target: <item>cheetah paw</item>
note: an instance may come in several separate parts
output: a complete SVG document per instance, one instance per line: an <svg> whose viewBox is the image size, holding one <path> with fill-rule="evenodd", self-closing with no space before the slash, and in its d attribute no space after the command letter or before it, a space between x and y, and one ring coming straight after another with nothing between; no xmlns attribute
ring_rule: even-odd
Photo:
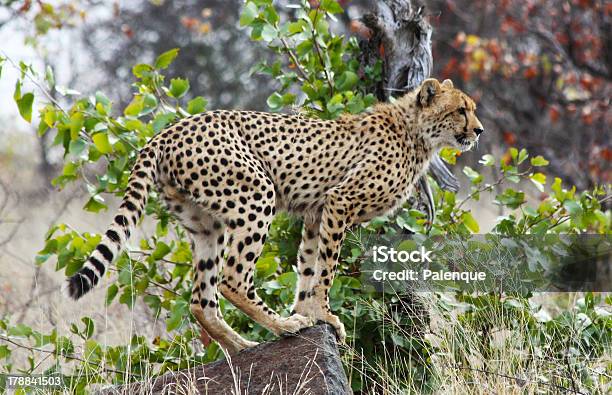
<svg viewBox="0 0 612 395"><path fill-rule="evenodd" d="M229 355L234 355L245 349L257 346L260 343L251 341L244 339L237 341L232 341L226 342L218 341L220 347L226 351Z"/></svg>
<svg viewBox="0 0 612 395"><path fill-rule="evenodd" d="M304 328L311 327L314 323L312 319L298 314L295 314L286 318L282 318L280 322L280 326L276 332L277 335L295 334Z"/></svg>
<svg viewBox="0 0 612 395"><path fill-rule="evenodd" d="M319 321L330 324L335 330L337 338L341 343L345 343L346 337L346 331L344 325L341 321L338 316L332 314L329 314Z"/></svg>

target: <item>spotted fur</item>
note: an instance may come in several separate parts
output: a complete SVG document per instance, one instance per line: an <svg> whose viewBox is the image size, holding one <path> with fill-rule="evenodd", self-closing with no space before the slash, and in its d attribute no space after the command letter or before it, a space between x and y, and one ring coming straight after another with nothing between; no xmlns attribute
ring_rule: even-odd
<svg viewBox="0 0 612 395"><path fill-rule="evenodd" d="M421 87L390 104L380 104L368 113L326 121L295 115L242 111L212 111L186 118L156 135L141 151L130 177L123 203L101 242L81 270L69 280L70 296L79 298L97 284L130 235L140 216L151 188L155 185L169 208L189 233L193 249L194 279L191 301L191 311L204 330L231 353L255 345L233 331L221 317L218 292L256 321L277 334L292 333L319 320L332 323L341 339L345 336L343 325L329 309L328 295L338 264L338 257L345 230L349 227L390 211L403 203L439 148L449 146L465 150L472 147L483 127L476 117L474 102L446 79L442 84L430 78ZM303 236L298 255L299 277L291 317L282 317L265 305L254 288L255 263L262 249L270 223L277 210L284 210L304 217Z"/></svg>

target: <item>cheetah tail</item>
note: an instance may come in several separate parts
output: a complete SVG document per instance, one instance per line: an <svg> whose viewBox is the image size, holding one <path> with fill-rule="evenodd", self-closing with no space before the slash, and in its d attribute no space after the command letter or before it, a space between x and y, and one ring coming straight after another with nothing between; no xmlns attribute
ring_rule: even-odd
<svg viewBox="0 0 612 395"><path fill-rule="evenodd" d="M76 300L91 290L105 273L107 266L111 264L129 238L131 231L138 221L146 204L149 192L155 181L157 170L157 161L154 152L146 146L140 153L128 181L126 192L117 214L100 242L79 271L68 279L68 295Z"/></svg>

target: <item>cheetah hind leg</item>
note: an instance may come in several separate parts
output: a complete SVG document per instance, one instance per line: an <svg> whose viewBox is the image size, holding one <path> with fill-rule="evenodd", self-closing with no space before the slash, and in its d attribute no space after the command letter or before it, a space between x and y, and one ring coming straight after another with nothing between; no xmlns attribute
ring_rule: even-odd
<svg viewBox="0 0 612 395"><path fill-rule="evenodd" d="M191 311L205 333L218 343L222 349L226 350L230 354L234 354L244 349L255 346L259 343L245 339L231 328L222 317L219 305L219 300L217 286L217 281L219 274L219 255L213 256L196 253L194 253L195 273L195 277L192 289ZM196 241L194 250L199 252L198 244L202 244L203 238L200 238L200 242ZM224 238L221 233L220 238Z"/></svg>
<svg viewBox="0 0 612 395"><path fill-rule="evenodd" d="M219 308L217 283L219 274L219 263L223 249L224 225L213 217L203 212L201 208L189 200L187 196L179 193L172 188L165 187L163 193L168 207L180 221L188 232L192 242L192 251L194 266L194 282L192 288L191 311L201 327L203 332L219 343L220 347L232 355L243 349L257 345L258 343L245 339L233 330L223 319Z"/></svg>

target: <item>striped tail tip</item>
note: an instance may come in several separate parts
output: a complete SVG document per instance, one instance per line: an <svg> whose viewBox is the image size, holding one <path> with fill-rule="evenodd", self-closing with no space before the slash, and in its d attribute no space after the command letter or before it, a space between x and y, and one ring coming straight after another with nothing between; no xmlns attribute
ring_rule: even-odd
<svg viewBox="0 0 612 395"><path fill-rule="evenodd" d="M67 288L68 294L72 299L77 300L83 296L83 295L91 290L92 286L88 278L81 272L79 272L74 275L68 279L68 286Z"/></svg>

